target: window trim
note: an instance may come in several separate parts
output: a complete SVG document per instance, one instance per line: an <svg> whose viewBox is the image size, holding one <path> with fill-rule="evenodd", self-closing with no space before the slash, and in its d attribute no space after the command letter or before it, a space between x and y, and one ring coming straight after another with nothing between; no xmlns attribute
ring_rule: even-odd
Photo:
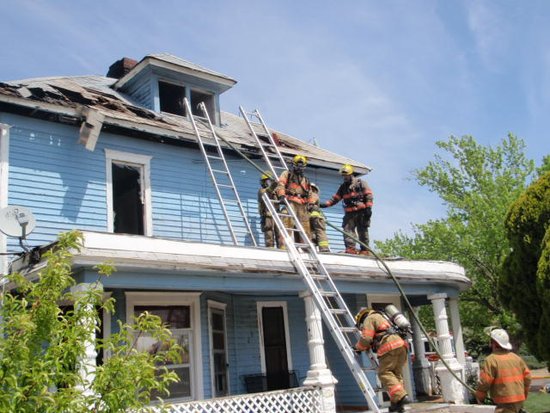
<svg viewBox="0 0 550 413"><path fill-rule="evenodd" d="M224 344L227 368L226 367L227 385L227 395L231 395L230 376L229 353L227 343L228 345L227 316L227 304L211 300L207 300L208 312L208 323L209 345L210 365L211 387L211 396L214 397L215 386L214 367L214 358L212 336L212 329L211 320L212 310L223 311L224 333Z"/></svg>
<svg viewBox="0 0 550 413"><path fill-rule="evenodd" d="M259 344L261 367L262 374L266 374L266 366L264 350L264 337L263 332L262 309L272 307L282 307L283 313L287 359L288 371L294 370L293 369L291 347L289 329L287 302L285 301L257 301L257 317L259 337Z"/></svg>
<svg viewBox="0 0 550 413"><path fill-rule="evenodd" d="M107 232L114 233L113 191L112 178L112 164L118 162L127 164L141 168L140 172L143 196L144 232L144 236L153 236L151 189L150 178L150 164L152 156L119 151L110 149L105 149L106 167L106 191L107 213Z"/></svg>
<svg viewBox="0 0 550 413"><path fill-rule="evenodd" d="M133 322L132 316L135 306L169 306L186 305L190 306L191 316L192 343L193 349L191 353L191 367L190 376L192 377L191 384L191 400L200 400L204 398L203 374L202 359L200 311L200 297L201 293L159 292L148 291L144 292L130 292L125 292L126 304L126 323L132 326ZM176 398L170 401L177 401Z"/></svg>

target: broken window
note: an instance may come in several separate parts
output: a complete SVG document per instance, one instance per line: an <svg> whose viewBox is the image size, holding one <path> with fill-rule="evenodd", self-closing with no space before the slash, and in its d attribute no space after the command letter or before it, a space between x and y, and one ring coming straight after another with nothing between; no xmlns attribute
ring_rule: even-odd
<svg viewBox="0 0 550 413"><path fill-rule="evenodd" d="M112 162L112 185L113 199L114 233L124 233L140 235L144 235L144 208L142 196L142 167L116 162Z"/></svg>
<svg viewBox="0 0 550 413"><path fill-rule="evenodd" d="M185 87L165 82L159 81L159 91L160 111L170 113L182 116L186 116L185 108L184 103L185 91Z"/></svg>
<svg viewBox="0 0 550 413"><path fill-rule="evenodd" d="M205 106L211 121L214 124L216 124L215 107L214 99L214 95L202 92L195 90L191 90L190 96L191 104L191 109L194 115L205 117L204 113L198 108L199 103L203 102Z"/></svg>

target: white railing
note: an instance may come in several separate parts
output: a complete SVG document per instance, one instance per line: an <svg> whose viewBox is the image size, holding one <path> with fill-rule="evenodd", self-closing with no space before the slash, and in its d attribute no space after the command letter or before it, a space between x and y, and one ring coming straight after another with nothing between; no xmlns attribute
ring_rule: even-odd
<svg viewBox="0 0 550 413"><path fill-rule="evenodd" d="M166 409L170 413L306 413L322 413L322 393L319 388L307 387L300 387L291 389L259 393L231 396L206 400L189 402L171 405Z"/></svg>

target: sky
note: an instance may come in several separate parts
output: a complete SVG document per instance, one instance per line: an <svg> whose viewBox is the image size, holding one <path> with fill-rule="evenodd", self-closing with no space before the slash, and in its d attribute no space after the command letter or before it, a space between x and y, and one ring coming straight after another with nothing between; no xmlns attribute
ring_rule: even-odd
<svg viewBox="0 0 550 413"><path fill-rule="evenodd" d="M443 216L445 209L438 197L416 183L412 171L425 167L438 151L435 142L454 136L471 135L482 145L496 147L510 132L524 140L527 156L540 165L543 156L550 153L550 1L542 0L329 0L154 0L81 1L67 0L0 0L0 81L51 76L106 75L109 65L124 56L139 60L151 53L169 53L234 78L239 82L220 97L222 110L238 114L240 105L249 110L258 109L269 126L361 162L374 169L365 177L375 195L370 239L386 240L399 231L411 234L413 225ZM324 199L333 194L320 188Z"/></svg>

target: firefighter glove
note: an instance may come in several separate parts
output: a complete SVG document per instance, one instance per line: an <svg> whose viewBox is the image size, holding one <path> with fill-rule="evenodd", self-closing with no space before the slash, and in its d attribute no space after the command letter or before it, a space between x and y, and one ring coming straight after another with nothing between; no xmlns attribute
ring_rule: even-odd
<svg viewBox="0 0 550 413"><path fill-rule="evenodd" d="M368 207L366 208L365 209L365 213L364 211L365 217L366 219L370 219L372 215L372 207Z"/></svg>
<svg viewBox="0 0 550 413"><path fill-rule="evenodd" d="M327 208L328 206L326 202L322 202L319 204L320 208Z"/></svg>
<svg viewBox="0 0 550 413"><path fill-rule="evenodd" d="M360 350L354 345L353 347L352 345L352 350L357 354L359 354L363 351L361 350Z"/></svg>
<svg viewBox="0 0 550 413"><path fill-rule="evenodd" d="M279 203L283 204L286 198L284 195L280 195L278 198Z"/></svg>

